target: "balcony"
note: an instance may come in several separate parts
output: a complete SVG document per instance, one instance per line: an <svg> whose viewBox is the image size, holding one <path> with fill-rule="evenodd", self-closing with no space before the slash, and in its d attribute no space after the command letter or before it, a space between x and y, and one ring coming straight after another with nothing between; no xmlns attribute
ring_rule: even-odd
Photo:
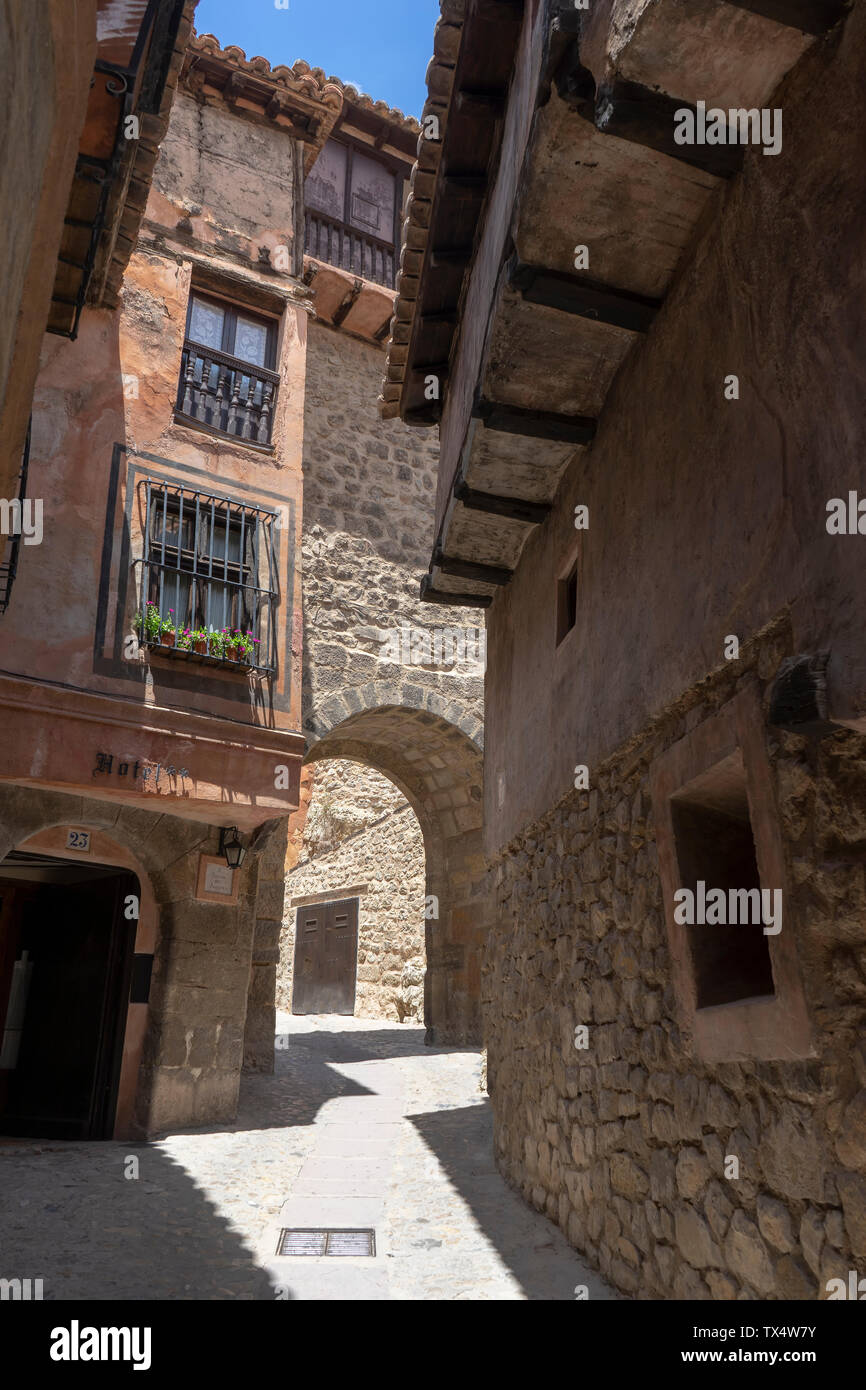
<svg viewBox="0 0 866 1390"><path fill-rule="evenodd" d="M390 289L395 287L395 250L392 244L364 233L319 211L307 210L305 217L305 253L320 260Z"/></svg>
<svg viewBox="0 0 866 1390"><path fill-rule="evenodd" d="M175 418L179 422L245 442L253 447L271 449L273 419L279 382L278 373L213 348L208 348L188 339L184 343Z"/></svg>

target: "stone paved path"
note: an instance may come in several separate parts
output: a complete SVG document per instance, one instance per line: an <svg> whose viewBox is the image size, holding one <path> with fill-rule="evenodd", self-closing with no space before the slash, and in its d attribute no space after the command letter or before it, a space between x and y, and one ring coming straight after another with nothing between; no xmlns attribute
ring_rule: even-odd
<svg viewBox="0 0 866 1390"><path fill-rule="evenodd" d="M510 1190L493 1166L489 1106L479 1087L479 1053L425 1048L422 1029L362 1018L280 1016L276 1075L244 1078L238 1120L233 1126L196 1130L145 1145L0 1142L0 1278L44 1278L44 1298L181 1299L573 1300L577 1284L587 1284L591 1299L615 1296L580 1260L554 1226ZM376 1258L275 1257L278 1235L282 1227L372 1227L376 1233ZM130 1157L138 1158L139 1178L126 1178Z"/></svg>

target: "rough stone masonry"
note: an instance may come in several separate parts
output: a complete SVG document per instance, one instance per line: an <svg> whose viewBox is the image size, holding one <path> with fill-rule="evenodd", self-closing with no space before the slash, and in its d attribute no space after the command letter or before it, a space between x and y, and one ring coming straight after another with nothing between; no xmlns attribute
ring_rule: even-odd
<svg viewBox="0 0 866 1390"><path fill-rule="evenodd" d="M335 759L317 765L315 790L305 826L302 855L286 880L286 897L277 988L277 1006L291 1012L296 920L299 900L345 895L359 899L356 1016L420 1023L423 1013L425 892L424 849L420 826L410 805L392 783L373 770L356 763Z"/></svg>
<svg viewBox="0 0 866 1390"><path fill-rule="evenodd" d="M622 1290L639 1297L693 1299L815 1299L830 1279L844 1278L866 1258L866 1047L859 1024L866 993L864 854L866 850L866 738L849 730L817 745L780 731L769 748L775 792L791 858L789 908L804 924L802 947L808 1002L824 1032L820 1055L797 1063L752 1061L701 1065L678 1026L658 869L648 774L650 761L755 675L765 687L785 648L786 634L778 625L730 668L683 697L655 726L601 768L590 792L575 791L506 847L496 862L497 925L489 938L484 986L488 1041L488 1084L496 1107L496 1153L503 1170L532 1204L558 1222L578 1249ZM575 1049L574 1029L589 1024L592 1051ZM738 1159L738 1177L731 1181L729 1155Z"/></svg>

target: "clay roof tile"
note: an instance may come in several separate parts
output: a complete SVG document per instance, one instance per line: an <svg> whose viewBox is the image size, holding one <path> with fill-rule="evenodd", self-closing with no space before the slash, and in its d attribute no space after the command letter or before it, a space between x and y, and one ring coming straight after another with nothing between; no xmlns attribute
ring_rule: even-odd
<svg viewBox="0 0 866 1390"><path fill-rule="evenodd" d="M425 185L438 168L441 144L447 122L456 61L462 31L465 0L440 0L440 18L434 30L434 51L426 72L428 95L422 114L422 124L431 114L438 118L440 141L428 141L419 122L418 156L410 178L410 192L407 200L400 263L404 265L404 251L409 245L415 253L413 268L418 265L418 254L425 250L432 206ZM408 341L406 325L411 325L417 306L418 274L408 275L401 269L397 282L397 296L391 334L386 344L387 356L382 395L379 399L380 411L385 418L394 418L399 412L399 402L406 363L403 355L398 363L391 354L399 324L402 342Z"/></svg>
<svg viewBox="0 0 866 1390"><path fill-rule="evenodd" d="M214 34L192 34L188 50L221 59L241 70L291 90L304 91L334 108L344 101L373 113L413 134L419 133L421 127L417 119L406 115L398 109L390 108L384 101L376 101L350 84L345 84L336 76L328 76L321 67L312 67L303 60L298 60L290 67L280 64L272 68L268 60L260 55L248 59L243 49L236 45L228 45L223 49Z"/></svg>

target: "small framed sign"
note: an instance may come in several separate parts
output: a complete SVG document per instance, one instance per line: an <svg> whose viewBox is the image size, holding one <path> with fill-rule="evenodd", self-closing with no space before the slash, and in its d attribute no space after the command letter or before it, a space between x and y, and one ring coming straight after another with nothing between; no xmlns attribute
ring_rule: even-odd
<svg viewBox="0 0 866 1390"><path fill-rule="evenodd" d="M200 855L196 894L198 900L229 905L235 905L238 900L237 872L228 867L223 856Z"/></svg>
<svg viewBox="0 0 866 1390"><path fill-rule="evenodd" d="M76 850L82 852L90 852L90 840L91 836L89 831L77 829L71 829L67 830L66 848Z"/></svg>

